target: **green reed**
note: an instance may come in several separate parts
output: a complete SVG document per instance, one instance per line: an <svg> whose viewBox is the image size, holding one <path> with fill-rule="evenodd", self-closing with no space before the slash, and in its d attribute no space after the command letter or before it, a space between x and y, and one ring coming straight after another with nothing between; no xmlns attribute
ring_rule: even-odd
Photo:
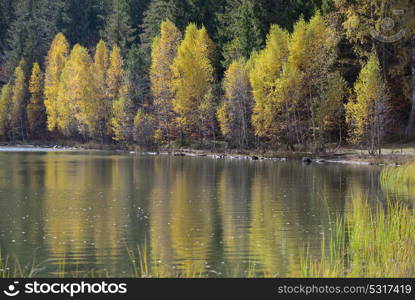
<svg viewBox="0 0 415 300"><path fill-rule="evenodd" d="M381 173L380 178L381 185L384 191L389 192L398 193L411 196L415 196L415 161L404 165L400 167L388 167L383 169Z"/></svg>
<svg viewBox="0 0 415 300"><path fill-rule="evenodd" d="M356 195L353 199L352 210L343 221L337 221L335 233L330 238L328 242L328 254L326 244L323 240L321 247L321 258L317 259L310 256L308 250L301 259L302 277L415 277L415 258L413 254L415 250L415 218L412 209L401 203L388 200L386 205L379 204L374 207L369 204L367 200Z"/></svg>

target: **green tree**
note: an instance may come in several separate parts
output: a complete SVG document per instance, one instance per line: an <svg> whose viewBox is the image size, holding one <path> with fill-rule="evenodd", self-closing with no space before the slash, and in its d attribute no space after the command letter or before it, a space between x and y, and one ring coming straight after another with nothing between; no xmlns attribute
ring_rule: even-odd
<svg viewBox="0 0 415 300"><path fill-rule="evenodd" d="M180 23L181 26L184 22L182 13L185 11L184 8L183 1L173 0L152 0L148 8L144 14L143 23L141 27L142 34L141 32L140 38L141 44L145 52L150 53L152 44L154 38L159 35L161 23L167 19L171 21L175 24ZM179 26L179 30L183 28Z"/></svg>
<svg viewBox="0 0 415 300"><path fill-rule="evenodd" d="M259 13L261 12L257 4L257 1L247 0L227 0L225 12L218 15L219 23L218 34L221 41L225 44L223 49L224 65L227 66L234 60L241 58L247 59L254 50L260 50L265 40L264 27L261 22Z"/></svg>
<svg viewBox="0 0 415 300"><path fill-rule="evenodd" d="M93 130L98 136L103 143L110 130L109 126L111 117L112 105L112 101L109 97L108 93L107 78L109 67L109 51L104 41L102 40L97 44L94 60L93 67L93 74L95 89L95 98L98 118Z"/></svg>
<svg viewBox="0 0 415 300"><path fill-rule="evenodd" d="M135 40L135 35L134 37L135 30L132 28L130 14L130 8L128 2L125 0L112 0L111 12L107 19L104 29L102 33L102 37L107 41L109 45L113 46L117 46L121 48L122 53L126 53L127 49L131 43Z"/></svg>
<svg viewBox="0 0 415 300"><path fill-rule="evenodd" d="M13 14L15 17L9 25L7 35L7 47L5 55L6 67L8 74L11 74L22 58L27 62L27 67L29 67L36 61L42 62L50 44L54 36L58 31L59 16L62 10L63 2L60 0L56 1L48 0L17 0L13 2ZM26 74L31 70L24 70Z"/></svg>
<svg viewBox="0 0 415 300"><path fill-rule="evenodd" d="M149 72L151 63L149 57L143 48L133 45L129 51L126 59L125 66L125 76L129 86L130 86L130 95L131 99L136 107L142 107L148 102L150 90L150 79Z"/></svg>

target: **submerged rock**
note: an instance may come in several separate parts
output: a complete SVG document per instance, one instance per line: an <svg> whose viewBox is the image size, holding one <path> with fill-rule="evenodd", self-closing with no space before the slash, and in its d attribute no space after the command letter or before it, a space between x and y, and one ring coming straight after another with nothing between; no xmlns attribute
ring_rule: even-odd
<svg viewBox="0 0 415 300"><path fill-rule="evenodd" d="M312 163L312 159L308 157L303 157L302 160L303 163L307 164L311 164Z"/></svg>

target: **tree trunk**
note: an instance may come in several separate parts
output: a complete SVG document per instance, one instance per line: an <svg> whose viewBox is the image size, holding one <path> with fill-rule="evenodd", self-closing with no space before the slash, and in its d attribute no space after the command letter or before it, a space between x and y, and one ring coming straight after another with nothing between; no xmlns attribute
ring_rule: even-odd
<svg viewBox="0 0 415 300"><path fill-rule="evenodd" d="M412 106L409 121L406 130L406 134L409 138L414 136L415 110L415 33L412 37L411 44L412 62L411 66L412 78Z"/></svg>

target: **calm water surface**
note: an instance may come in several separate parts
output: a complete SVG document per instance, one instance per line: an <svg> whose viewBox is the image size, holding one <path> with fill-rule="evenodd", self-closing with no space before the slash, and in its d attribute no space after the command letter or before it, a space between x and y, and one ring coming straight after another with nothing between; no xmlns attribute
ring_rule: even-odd
<svg viewBox="0 0 415 300"><path fill-rule="evenodd" d="M54 276L60 265L65 264L65 271L75 274L86 270L113 276L130 276L132 265L126 250L146 249L154 274L161 276L174 276L179 273L202 274L209 276L249 276L244 271L254 264L256 270L268 276L295 276L300 270L300 255L305 246L317 258L323 237L329 236L336 218L348 212L351 206L351 197L355 192L366 194L373 201L381 201L384 197L378 182L379 169L374 167L331 164L306 166L298 162L219 160L206 158L123 155L94 152L81 153L69 152L0 152L0 245L2 252L19 257L23 264L29 263L35 255L39 267L38 276Z"/></svg>

